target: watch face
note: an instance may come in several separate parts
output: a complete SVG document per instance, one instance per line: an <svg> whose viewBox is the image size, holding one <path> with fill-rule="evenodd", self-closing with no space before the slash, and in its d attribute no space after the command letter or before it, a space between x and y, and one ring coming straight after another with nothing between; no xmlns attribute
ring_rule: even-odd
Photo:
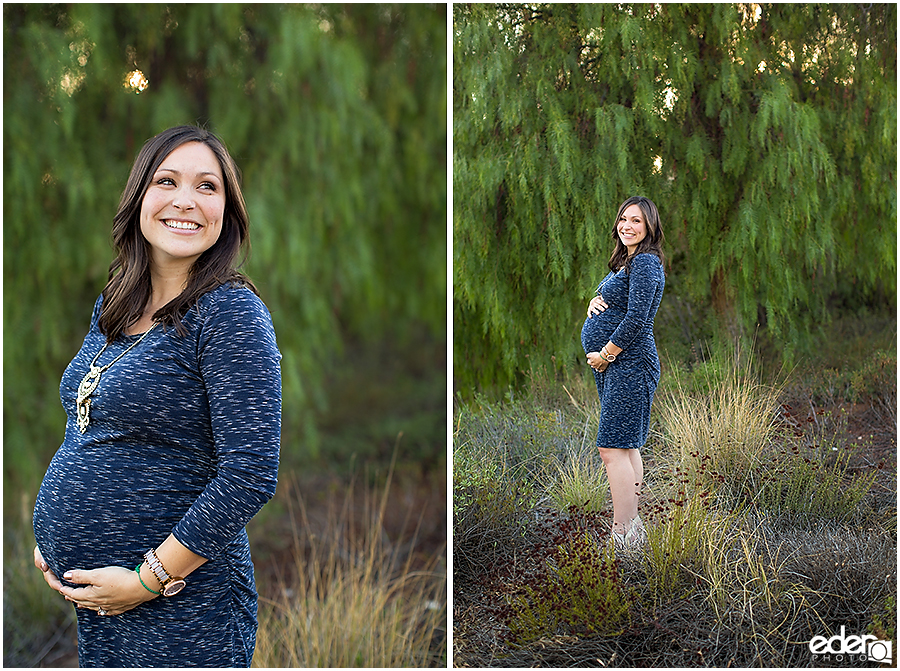
<svg viewBox="0 0 900 671"><path fill-rule="evenodd" d="M165 586L162 593L163 596L168 597L172 596L180 592L186 586L186 582L182 579L174 579Z"/></svg>

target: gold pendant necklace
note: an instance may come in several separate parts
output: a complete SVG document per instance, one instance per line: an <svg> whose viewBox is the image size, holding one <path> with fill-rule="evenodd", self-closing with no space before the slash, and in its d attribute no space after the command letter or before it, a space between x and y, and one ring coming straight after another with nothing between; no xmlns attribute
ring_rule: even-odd
<svg viewBox="0 0 900 671"><path fill-rule="evenodd" d="M95 365L100 356L105 350L109 343L105 343L90 364L89 370L82 380L78 388L76 403L77 424L82 434L86 431L90 421L89 415L91 402L90 396L96 389L101 379L101 375L144 339L155 327L158 322L154 322L146 332L136 341L111 362L101 367Z"/></svg>

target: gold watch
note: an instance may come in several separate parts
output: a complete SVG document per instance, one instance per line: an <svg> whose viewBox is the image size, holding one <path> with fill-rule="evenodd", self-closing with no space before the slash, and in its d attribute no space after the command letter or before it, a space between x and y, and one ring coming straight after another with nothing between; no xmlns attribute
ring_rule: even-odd
<svg viewBox="0 0 900 671"><path fill-rule="evenodd" d="M150 568L161 584L160 594L165 597L170 597L180 592L187 585L183 578L175 576L170 576L163 566L153 549L149 549L144 557Z"/></svg>

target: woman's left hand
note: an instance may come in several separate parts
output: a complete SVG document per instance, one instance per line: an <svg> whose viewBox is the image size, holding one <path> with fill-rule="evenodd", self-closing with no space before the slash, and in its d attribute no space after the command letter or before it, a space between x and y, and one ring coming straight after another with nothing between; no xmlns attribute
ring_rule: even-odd
<svg viewBox="0 0 900 671"><path fill-rule="evenodd" d="M587 354L587 362L596 372L602 372L609 366L609 362L602 357L599 352L591 352Z"/></svg>
<svg viewBox="0 0 900 671"><path fill-rule="evenodd" d="M100 611L101 615L119 615L155 597L141 585L139 577L135 571L120 567L111 566L92 570L69 570L62 576L68 581L86 586L76 588L64 586L58 590L66 599L75 603L77 607Z"/></svg>

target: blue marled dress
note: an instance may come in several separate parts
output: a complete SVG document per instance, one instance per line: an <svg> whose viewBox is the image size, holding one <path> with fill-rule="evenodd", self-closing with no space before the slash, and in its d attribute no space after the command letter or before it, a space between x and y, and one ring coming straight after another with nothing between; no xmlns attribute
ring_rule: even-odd
<svg viewBox="0 0 900 671"><path fill-rule="evenodd" d="M585 353L597 352L610 341L624 350L602 373L594 373L601 404L597 446L608 448L640 448L645 444L649 430L650 409L660 377L660 364L653 333L653 323L664 291L665 277L662 263L656 255L641 253L632 259L629 273L622 270L607 275L598 288L609 308L585 320L581 336Z"/></svg>
<svg viewBox="0 0 900 671"><path fill-rule="evenodd" d="M105 341L97 326L102 298L97 300L85 342L63 375L59 394L68 416L65 439L48 468L39 491L34 512L34 533L43 557L58 577L68 570L119 566L133 570L148 549L157 547L171 532L186 548L210 560L187 577L187 588L171 598L158 597L118 616L101 616L93 610L77 609L79 665L95 667L248 667L255 647L257 623L257 594L245 525L276 491L281 417L280 357L269 313L259 298L245 287L224 285L202 296L183 318L187 336L159 326L106 372L91 397L90 423L83 435L76 424L75 404L78 385ZM106 365L139 337L123 336L104 351L96 365Z"/></svg>

